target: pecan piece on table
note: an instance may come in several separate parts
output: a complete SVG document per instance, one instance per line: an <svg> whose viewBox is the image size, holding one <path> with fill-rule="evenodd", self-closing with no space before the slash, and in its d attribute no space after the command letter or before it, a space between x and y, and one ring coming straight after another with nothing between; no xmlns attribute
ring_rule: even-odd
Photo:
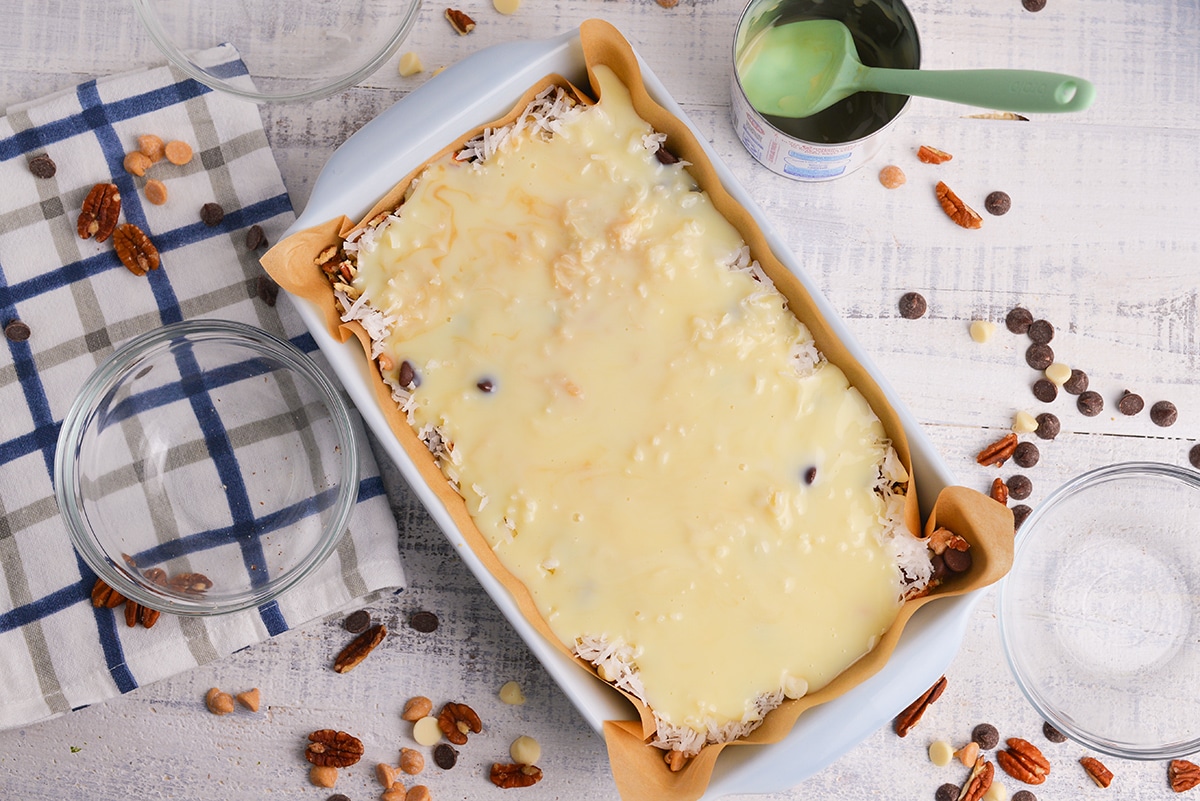
<svg viewBox="0 0 1200 801"><path fill-rule="evenodd" d="M967 780L962 787L958 797L958 801L981 801L994 781L994 765L983 756L978 756Z"/></svg>
<svg viewBox="0 0 1200 801"><path fill-rule="evenodd" d="M347 645L338 655L335 659L333 668L336 673L347 673L361 663L379 643L383 640L387 633L387 627L382 624L376 624L363 632Z"/></svg>
<svg viewBox="0 0 1200 801"><path fill-rule="evenodd" d="M1109 787L1113 779L1113 774L1107 767L1096 758L1089 756L1084 756L1079 761L1088 775L1096 785L1102 788Z"/></svg>
<svg viewBox="0 0 1200 801"><path fill-rule="evenodd" d="M532 765L509 764L493 763L489 776L491 782L502 789L518 788L531 786L541 780L543 774L540 768Z"/></svg>
<svg viewBox="0 0 1200 801"><path fill-rule="evenodd" d="M105 608L112 609L118 606L126 600L124 596L108 585L103 579L97 578L91 593L91 601L93 606L97 608Z"/></svg>
<svg viewBox="0 0 1200 801"><path fill-rule="evenodd" d="M322 767L344 768L356 764L364 754L364 744L357 738L347 732L328 729L313 731L307 736L310 742L305 751L305 757L310 763Z"/></svg>
<svg viewBox="0 0 1200 801"><path fill-rule="evenodd" d="M921 162L931 164L941 164L953 159L952 155L944 151L924 145L918 147L917 156Z"/></svg>
<svg viewBox="0 0 1200 801"><path fill-rule="evenodd" d="M1013 455L1017 447L1018 442L1016 433L1010 433L990 444L978 453L976 460L979 465L987 467L993 466L998 467L1003 465L1005 461Z"/></svg>
<svg viewBox="0 0 1200 801"><path fill-rule="evenodd" d="M1043 783L1050 771L1050 763L1035 745L1021 738L1009 738L1006 742L1008 749L996 752L996 761L1007 774L1020 781L1033 785L1039 785Z"/></svg>
<svg viewBox="0 0 1200 801"><path fill-rule="evenodd" d="M150 628L156 623L159 618L161 613L157 610L152 609L132 600L127 600L124 612L127 627L133 627L140 623L146 628Z"/></svg>
<svg viewBox="0 0 1200 801"><path fill-rule="evenodd" d="M77 233L81 239L88 239L94 236L97 242L104 242L114 233L121 209L121 198L118 187L111 183L100 183L93 186L83 202L81 212L77 222Z"/></svg>
<svg viewBox="0 0 1200 801"><path fill-rule="evenodd" d="M464 745L468 740L468 733L480 733L482 729L481 720L475 711L468 705L455 702L447 702L440 711L437 719L439 728L449 741L456 745Z"/></svg>
<svg viewBox="0 0 1200 801"><path fill-rule="evenodd" d="M905 737L908 733L919 721L928 707L937 700L944 691L947 684L946 676L942 676L939 680L894 719L894 729L896 734L901 737Z"/></svg>
<svg viewBox="0 0 1200 801"><path fill-rule="evenodd" d="M452 8L447 8L444 15L458 35L467 35L475 28L476 24L472 18L460 10Z"/></svg>
<svg viewBox="0 0 1200 801"><path fill-rule="evenodd" d="M1007 505L1009 494L1008 488L1003 479L996 477L993 482L989 494L992 499L1003 505Z"/></svg>
<svg viewBox="0 0 1200 801"><path fill-rule="evenodd" d="M935 188L935 194L944 212L959 226L970 229L979 229L982 224L982 218L953 192L944 182L939 181Z"/></svg>
<svg viewBox="0 0 1200 801"><path fill-rule="evenodd" d="M1200 766L1184 759L1175 759L1168 764L1168 780L1171 788L1174 792L1179 793L1192 789L1200 784Z"/></svg>
<svg viewBox="0 0 1200 801"><path fill-rule="evenodd" d="M160 264L160 257L157 249L142 230L134 224L126 223L113 230L113 245L120 260L133 274L140 276L145 275L148 271L157 269Z"/></svg>

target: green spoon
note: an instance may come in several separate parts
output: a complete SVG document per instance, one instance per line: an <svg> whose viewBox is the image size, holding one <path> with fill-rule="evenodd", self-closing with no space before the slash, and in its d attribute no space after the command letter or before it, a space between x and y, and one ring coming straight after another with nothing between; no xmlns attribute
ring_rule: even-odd
<svg viewBox="0 0 1200 801"><path fill-rule="evenodd" d="M919 96L1014 112L1057 112L1080 111L1089 107L1095 98L1095 87L1086 80L1062 74L1025 70L975 70L935 71L867 67L860 62L850 30L840 21L823 19L794 22L772 27L759 34L738 56L736 70L750 105L763 114L797 119L810 116L861 90Z"/></svg>

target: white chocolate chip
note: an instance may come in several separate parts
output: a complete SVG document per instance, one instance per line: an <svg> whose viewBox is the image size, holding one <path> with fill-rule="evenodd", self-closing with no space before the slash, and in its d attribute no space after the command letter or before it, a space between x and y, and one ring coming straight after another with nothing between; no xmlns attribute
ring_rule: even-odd
<svg viewBox="0 0 1200 801"><path fill-rule="evenodd" d="M994 780L984 795L984 801L1006 801L1008 794L1007 788L1000 782Z"/></svg>
<svg viewBox="0 0 1200 801"><path fill-rule="evenodd" d="M511 705L521 705L525 703L526 699L524 694L519 684L515 681L509 681L502 686L499 691L499 698L503 703Z"/></svg>
<svg viewBox="0 0 1200 801"><path fill-rule="evenodd" d="M932 762L939 767L945 767L952 761L954 753L954 749L948 741L942 740L937 740L930 744L928 751L929 757Z"/></svg>
<svg viewBox="0 0 1200 801"><path fill-rule="evenodd" d="M523 765L535 765L540 757L541 753L540 745L536 739L523 735L513 741L510 747L510 754L514 762Z"/></svg>
<svg viewBox="0 0 1200 801"><path fill-rule="evenodd" d="M441 739L442 733L439 727L437 718L431 716L427 716L416 721L413 727L413 738L419 744L425 746L431 746L437 744Z"/></svg>
<svg viewBox="0 0 1200 801"><path fill-rule="evenodd" d="M403 54L399 60L398 71L400 76L407 77L420 73L424 69L420 58L417 53L409 51Z"/></svg>
<svg viewBox="0 0 1200 801"><path fill-rule="evenodd" d="M790 699L797 699L802 697L807 694L809 686L808 682L804 678L789 675L785 675L783 688L785 696Z"/></svg>
<svg viewBox="0 0 1200 801"><path fill-rule="evenodd" d="M1038 426L1037 420L1028 412L1023 410L1016 413L1012 426L1012 430L1017 433L1031 433L1037 430Z"/></svg>
<svg viewBox="0 0 1200 801"><path fill-rule="evenodd" d="M521 0L493 0L494 9L504 15L510 15L516 12L519 8L521 4Z"/></svg>
<svg viewBox="0 0 1200 801"><path fill-rule="evenodd" d="M1060 387L1071 377L1072 369L1066 364L1055 362L1050 365L1044 372L1046 377L1055 384Z"/></svg>
<svg viewBox="0 0 1200 801"><path fill-rule="evenodd" d="M985 343L990 341L996 329L996 324L988 321L977 320L970 323L970 335L973 340L978 343Z"/></svg>

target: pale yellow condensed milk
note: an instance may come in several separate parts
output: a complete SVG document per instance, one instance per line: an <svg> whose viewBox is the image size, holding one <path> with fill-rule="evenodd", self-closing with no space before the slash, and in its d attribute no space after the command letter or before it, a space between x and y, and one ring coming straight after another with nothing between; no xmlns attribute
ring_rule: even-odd
<svg viewBox="0 0 1200 801"><path fill-rule="evenodd" d="M686 751L747 733L779 702L822 687L871 649L893 621L912 579L929 580L926 550L902 525L902 499L891 488L907 479L876 415L842 372L818 354L808 331L749 257L741 237L678 163L657 154L662 139L633 111L628 92L606 67L597 67L602 100L594 107L576 106L503 137L483 159L441 158L422 172L398 211L346 245L358 258L352 292L340 294L348 319L364 320L394 393L503 564L525 584L551 629L606 679L642 698L658 717L660 745Z"/></svg>

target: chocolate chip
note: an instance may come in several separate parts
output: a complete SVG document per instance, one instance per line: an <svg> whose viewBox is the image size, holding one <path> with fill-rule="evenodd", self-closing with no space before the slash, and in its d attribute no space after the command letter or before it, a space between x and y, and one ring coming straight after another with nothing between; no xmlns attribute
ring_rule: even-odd
<svg viewBox="0 0 1200 801"><path fill-rule="evenodd" d="M1015 474L1009 478L1006 484L1011 498L1018 500L1023 500L1029 497L1032 491L1032 483L1029 478L1021 474Z"/></svg>
<svg viewBox="0 0 1200 801"><path fill-rule="evenodd" d="M1037 801L1036 795L1032 792L1028 790L1019 790L1011 796L1010 801Z"/></svg>
<svg viewBox="0 0 1200 801"><path fill-rule="evenodd" d="M28 167L32 174L36 177L42 179L48 179L54 177L57 169L55 163L47 154L43 153L36 156L29 160Z"/></svg>
<svg viewBox="0 0 1200 801"><path fill-rule="evenodd" d="M1032 386L1033 395L1040 401L1044 403L1050 403L1056 399L1058 392L1058 387L1050 380L1043 378L1037 380Z"/></svg>
<svg viewBox="0 0 1200 801"><path fill-rule="evenodd" d="M371 615L367 610L360 609L347 616L343 622L343 626L345 630L353 634L357 634L363 632L370 626L371 620Z"/></svg>
<svg viewBox="0 0 1200 801"><path fill-rule="evenodd" d="M258 276L256 280L256 292L258 297L267 305L272 307L276 304L279 291L279 285L269 276L264 274Z"/></svg>
<svg viewBox="0 0 1200 801"><path fill-rule="evenodd" d="M1026 333L1033 342L1039 344L1048 344L1053 338L1055 333L1054 326L1044 319L1034 321L1030 324Z"/></svg>
<svg viewBox="0 0 1200 801"><path fill-rule="evenodd" d="M1200 471L1200 443L1198 443L1192 447L1189 452L1189 460L1192 466Z"/></svg>
<svg viewBox="0 0 1200 801"><path fill-rule="evenodd" d="M991 214L997 216L1001 216L1007 213L1011 207L1011 199L1009 195L1002 191L993 191L986 196L985 201L985 209Z"/></svg>
<svg viewBox="0 0 1200 801"><path fill-rule="evenodd" d="M403 360L399 368L398 375L398 381L401 387L408 389L414 389L420 385L420 380L412 364L408 360Z"/></svg>
<svg viewBox="0 0 1200 801"><path fill-rule="evenodd" d="M972 740L978 744L981 749L988 750L995 748L999 741L999 733L995 726L985 723L977 725L973 730L972 735Z"/></svg>
<svg viewBox="0 0 1200 801"><path fill-rule="evenodd" d="M1089 381L1087 374L1083 371L1078 369L1072 369L1070 376L1063 385L1063 389L1070 394L1075 395L1080 395L1088 389Z"/></svg>
<svg viewBox="0 0 1200 801"><path fill-rule="evenodd" d="M491 393L494 389L494 384L492 380L486 378L479 381L476 386L481 391L485 393Z"/></svg>
<svg viewBox="0 0 1200 801"><path fill-rule="evenodd" d="M328 797L327 801L350 801L349 797L345 795L340 793L336 793Z"/></svg>
<svg viewBox="0 0 1200 801"><path fill-rule="evenodd" d="M1159 401L1152 405L1150 412L1150 416L1153 423L1161 427L1169 427L1175 423L1178 415L1176 406L1169 401Z"/></svg>
<svg viewBox="0 0 1200 801"><path fill-rule="evenodd" d="M930 563L932 572L930 582L939 583L947 577L948 573L943 557L937 554L933 554L930 558Z"/></svg>
<svg viewBox="0 0 1200 801"><path fill-rule="evenodd" d="M1011 510L1014 517L1014 532L1019 529L1032 512L1032 508L1024 504L1018 504L1013 506Z"/></svg>
<svg viewBox="0 0 1200 801"><path fill-rule="evenodd" d="M902 317L906 319L917 319L923 316L927 310L927 304L925 299L920 293L914 292L908 292L901 296L899 303L899 310Z"/></svg>
<svg viewBox="0 0 1200 801"><path fill-rule="evenodd" d="M260 225L254 224L247 231L245 241L248 250L255 251L264 246L267 242L264 232Z"/></svg>
<svg viewBox="0 0 1200 801"><path fill-rule="evenodd" d="M215 226L221 223L225 215L224 209L220 204L213 202L202 204L200 211L200 219L209 227Z"/></svg>
<svg viewBox="0 0 1200 801"><path fill-rule="evenodd" d="M1006 317L1005 324L1009 331L1015 334L1025 334L1034 319L1032 313L1022 307L1016 307L1009 311Z"/></svg>
<svg viewBox="0 0 1200 801"><path fill-rule="evenodd" d="M960 792L960 786L950 783L946 783L937 788L935 795L935 801L956 801Z"/></svg>
<svg viewBox="0 0 1200 801"><path fill-rule="evenodd" d="M1047 412L1036 415L1038 426L1034 433L1041 439L1051 440L1055 439L1060 432L1061 426L1060 422L1056 415Z"/></svg>
<svg viewBox="0 0 1200 801"><path fill-rule="evenodd" d="M1104 404L1102 396L1098 393L1094 391L1089 390L1081 393L1077 399L1077 408L1082 415L1089 417L1093 417L1098 415L1103 410Z"/></svg>
<svg viewBox="0 0 1200 801"><path fill-rule="evenodd" d="M1027 348L1026 357L1026 361L1029 366L1037 370L1044 370L1054 362L1054 353L1050 346L1042 343L1034 343Z"/></svg>
<svg viewBox="0 0 1200 801"><path fill-rule="evenodd" d="M1047 740L1054 743L1062 743L1067 741L1067 737L1059 731L1048 722L1044 722L1043 727L1043 733Z"/></svg>
<svg viewBox="0 0 1200 801"><path fill-rule="evenodd" d="M430 633L434 631L438 628L439 622L438 618L434 613L426 611L419 611L412 614L409 619L409 626L420 633Z"/></svg>
<svg viewBox="0 0 1200 801"><path fill-rule="evenodd" d="M804 472L804 480L807 485L812 485L815 481L817 473L817 469L815 466L811 466Z"/></svg>
<svg viewBox="0 0 1200 801"><path fill-rule="evenodd" d="M1023 468L1032 468L1038 464L1040 457L1040 452L1036 444L1032 442L1022 442L1017 445L1013 455L1014 462L1019 466Z"/></svg>
<svg viewBox="0 0 1200 801"><path fill-rule="evenodd" d="M947 548L942 555L946 568L954 573L963 573L970 569L973 562L970 550L961 551L951 548Z"/></svg>
<svg viewBox="0 0 1200 801"><path fill-rule="evenodd" d="M7 339L14 342L22 342L28 340L31 335L31 329L28 324L19 319L13 319L6 324L4 328L4 334Z"/></svg>
<svg viewBox="0 0 1200 801"><path fill-rule="evenodd" d="M1027 11L1034 12L1038 12L1045 8L1046 0L1022 0L1022 5Z"/></svg>
<svg viewBox="0 0 1200 801"><path fill-rule="evenodd" d="M665 148L660 145L655 154L656 157L659 162L665 165L671 165L679 162L679 158Z"/></svg>
<svg viewBox="0 0 1200 801"><path fill-rule="evenodd" d="M1129 416L1135 415L1141 412L1144 407L1144 401L1141 396L1126 390L1124 394L1118 402L1118 408L1122 414Z"/></svg>
<svg viewBox="0 0 1200 801"><path fill-rule="evenodd" d="M440 768L444 770L449 770L455 766L457 759L458 753L453 747L446 743L441 743L434 749L433 756L435 764Z"/></svg>

